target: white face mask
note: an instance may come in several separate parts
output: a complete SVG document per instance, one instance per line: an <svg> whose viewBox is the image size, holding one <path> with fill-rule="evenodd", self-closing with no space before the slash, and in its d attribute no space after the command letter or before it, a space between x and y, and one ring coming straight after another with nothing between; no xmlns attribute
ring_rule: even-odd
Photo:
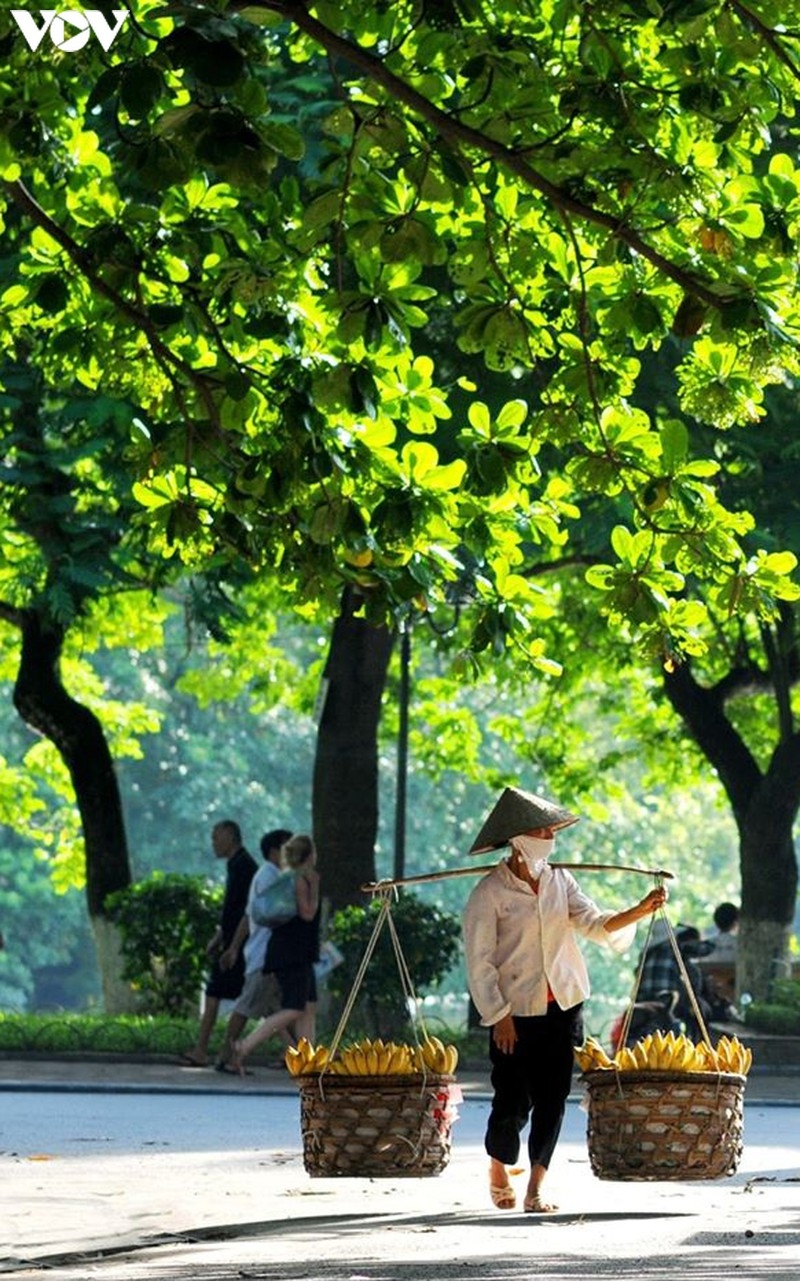
<svg viewBox="0 0 800 1281"><path fill-rule="evenodd" d="M551 855L555 846L555 837L542 838L525 835L514 836L510 843L513 850L523 858L532 876L538 877L541 873L547 858Z"/></svg>

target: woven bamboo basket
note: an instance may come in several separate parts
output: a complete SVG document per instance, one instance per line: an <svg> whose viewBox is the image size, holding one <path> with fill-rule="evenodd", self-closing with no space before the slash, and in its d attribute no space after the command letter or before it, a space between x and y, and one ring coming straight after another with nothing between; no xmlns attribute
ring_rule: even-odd
<svg viewBox="0 0 800 1281"><path fill-rule="evenodd" d="M399 1177L437 1176L446 1166L450 1157L453 1110L449 1096L454 1077L439 1075L417 1075L358 1077L324 1074L297 1078L300 1092L304 1166L310 1176Z"/></svg>
<svg viewBox="0 0 800 1281"><path fill-rule="evenodd" d="M585 1073L588 1103L588 1144L591 1167L597 1178L612 1180L708 1180L735 1174L742 1151L744 1076L728 1073L695 1073L648 1070L617 1072L610 1069Z"/></svg>

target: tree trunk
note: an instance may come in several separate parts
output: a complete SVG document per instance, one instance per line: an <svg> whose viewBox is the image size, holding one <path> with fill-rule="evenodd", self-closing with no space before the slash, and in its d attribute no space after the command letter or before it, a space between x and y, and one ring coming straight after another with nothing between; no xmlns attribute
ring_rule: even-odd
<svg viewBox="0 0 800 1281"><path fill-rule="evenodd" d="M717 690L700 686L685 663L671 674L665 674L664 683L668 698L720 778L731 805L738 831L741 884L741 913L737 947L737 996L745 992L755 999L766 1000L773 978L781 977L788 958L788 946L795 909L798 881L798 870L792 830L800 805L800 734L791 734L778 744L766 769L762 770L725 713L720 690L734 686L731 678Z"/></svg>
<svg viewBox="0 0 800 1281"><path fill-rule="evenodd" d="M375 844L378 826L378 732L382 701L394 637L386 626L375 626L354 615L361 601L349 587L344 594L340 613L334 625L324 676L325 686L317 739L313 781L313 822L315 842L318 848L322 890L332 912L350 904L365 905L367 900L360 886L375 878Z"/></svg>
<svg viewBox="0 0 800 1281"><path fill-rule="evenodd" d="M775 752L739 825L742 886L742 913L737 942L737 996L744 992L761 999L767 996L773 980L784 976L788 965L788 948L794 916L798 883L798 868L792 832L798 808L798 777L800 773L800 745L796 736Z"/></svg>
<svg viewBox="0 0 800 1281"><path fill-rule="evenodd" d="M78 703L64 689L60 676L60 660L65 630L55 625L45 626L36 611L28 610L21 613L22 648L20 665L14 692L14 706L27 724L54 743L69 771L82 824L85 852L87 906L95 940L106 1011L111 1013L133 1008L131 990L121 982L119 948L115 929L104 915L105 896L132 883L121 799L114 766L101 724L91 710Z"/></svg>

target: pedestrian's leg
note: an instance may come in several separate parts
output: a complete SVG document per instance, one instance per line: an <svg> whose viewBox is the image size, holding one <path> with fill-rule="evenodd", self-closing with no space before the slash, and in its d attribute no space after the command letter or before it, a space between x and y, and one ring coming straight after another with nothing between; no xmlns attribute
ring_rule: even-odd
<svg viewBox="0 0 800 1281"><path fill-rule="evenodd" d="M234 1010L229 1017L216 1065L219 1070L224 1070L229 1065L233 1052L234 1042L240 1039L248 1020L248 1016L238 1013Z"/></svg>
<svg viewBox="0 0 800 1281"><path fill-rule="evenodd" d="M297 1042L304 1036L312 1045L315 1041L316 1002L308 1002L305 1007L301 1015L293 1025L292 1031Z"/></svg>
<svg viewBox="0 0 800 1281"><path fill-rule="evenodd" d="M566 1103L571 1087L575 1045L579 1039L582 1027L581 1006L563 1012L552 1002L540 1031L541 1043L532 1055L532 1062L536 1065L532 1078L532 1104L531 1125L528 1143L530 1172L524 1207L528 1212L547 1213L558 1208L542 1197L542 1188L562 1126Z"/></svg>
<svg viewBox="0 0 800 1281"><path fill-rule="evenodd" d="M530 1101L524 1078L524 1052L519 1038L511 1054L502 1053L495 1045L490 1032L490 1058L492 1065L491 1081L494 1093L485 1139L485 1147L490 1159L489 1181L492 1202L499 1208L513 1209L517 1202L510 1184L507 1167L517 1163L520 1147L520 1135L527 1121L530 1109ZM518 1032L520 1020L515 1020Z"/></svg>
<svg viewBox="0 0 800 1281"><path fill-rule="evenodd" d="M204 1008L199 1028L196 1044L181 1056L184 1062L199 1067L207 1066L208 1061L208 1048L212 1032L218 1015L220 1002L219 998L206 994Z"/></svg>
<svg viewBox="0 0 800 1281"><path fill-rule="evenodd" d="M244 1073L244 1063L247 1058L257 1046L267 1040L273 1035L297 1020L302 1014L302 1010L281 1010L263 1019L249 1035L242 1040L234 1042L232 1066L242 1074Z"/></svg>

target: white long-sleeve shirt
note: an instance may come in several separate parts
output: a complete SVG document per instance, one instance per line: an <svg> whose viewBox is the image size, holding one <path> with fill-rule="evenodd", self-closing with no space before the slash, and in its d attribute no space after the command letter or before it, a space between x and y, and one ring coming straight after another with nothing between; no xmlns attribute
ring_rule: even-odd
<svg viewBox="0 0 800 1281"><path fill-rule="evenodd" d="M630 947L635 937L635 924L609 933L603 926L616 912L602 911L580 888L570 872L544 864L537 893L502 861L471 892L463 914L463 927L469 988L483 1025L492 1026L506 1015L537 1016L546 1013L549 988L561 1009L568 1009L586 999L590 991L587 967L575 937L576 933L622 952Z"/></svg>

